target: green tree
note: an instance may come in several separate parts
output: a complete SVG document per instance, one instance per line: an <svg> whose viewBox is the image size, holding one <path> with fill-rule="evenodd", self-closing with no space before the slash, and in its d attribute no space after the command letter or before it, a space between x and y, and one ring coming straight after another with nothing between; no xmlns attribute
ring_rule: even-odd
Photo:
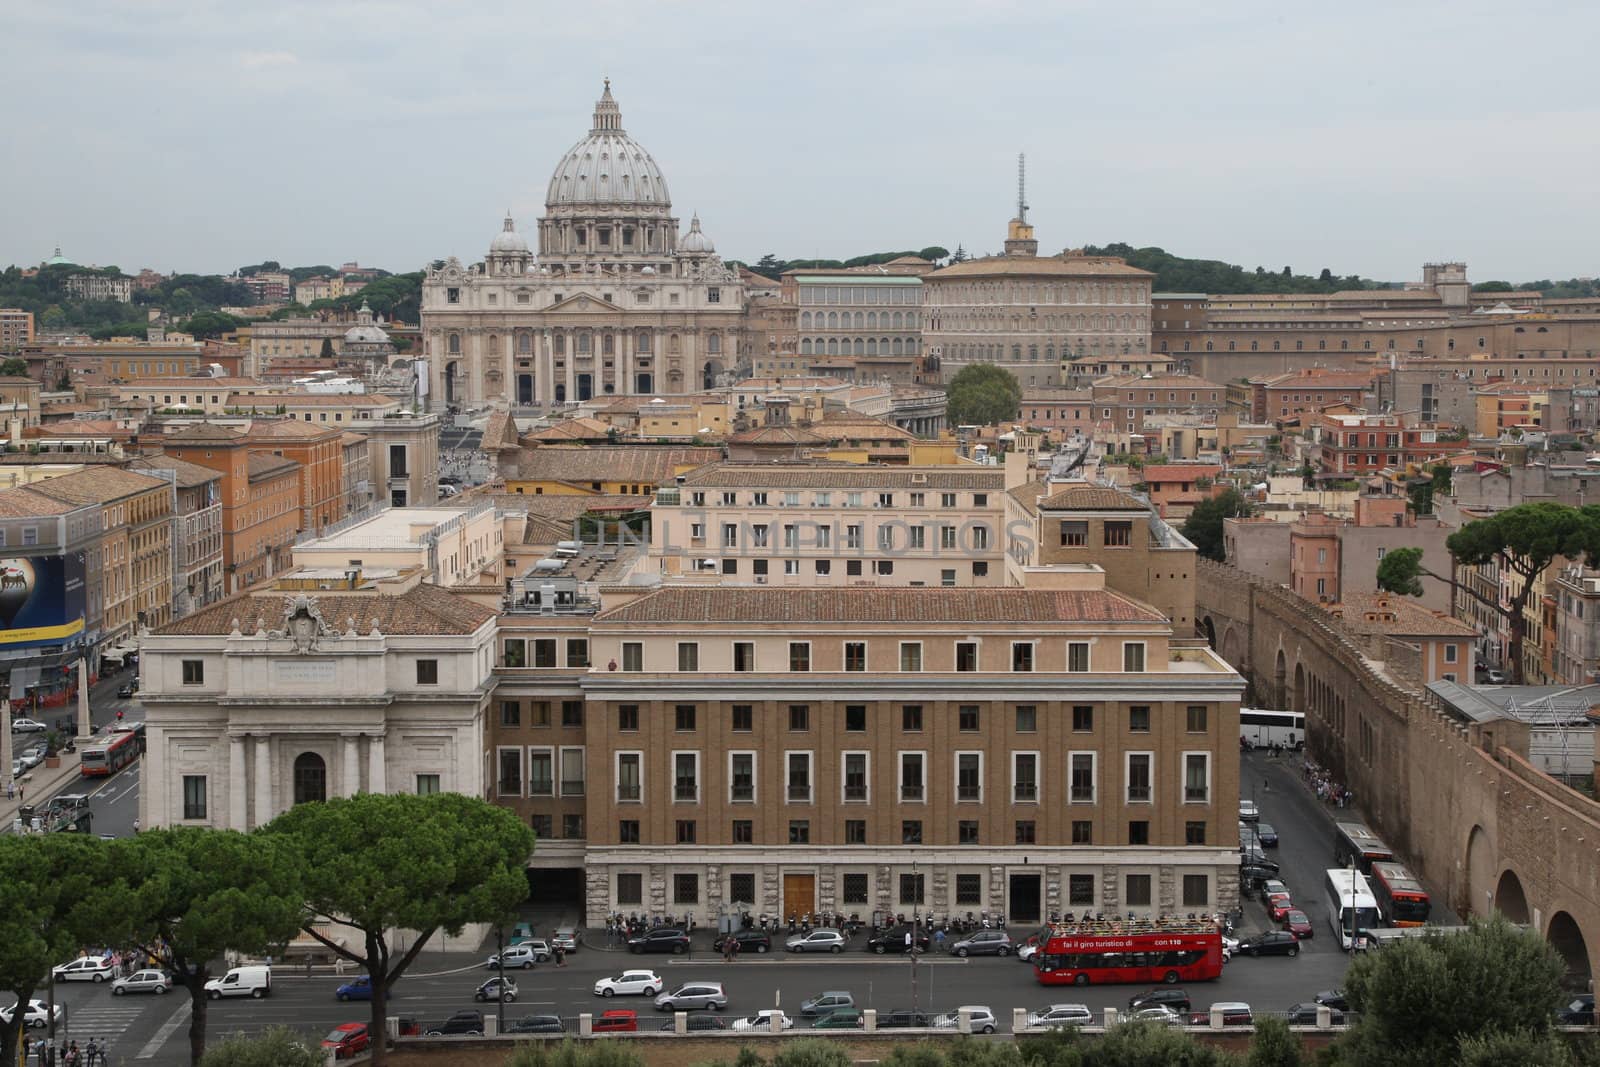
<svg viewBox="0 0 1600 1067"><path fill-rule="evenodd" d="M89 834L0 835L0 962L0 993L10 993L18 1004L26 1004L38 989L50 984L52 967L76 956L81 945L107 940L117 921L117 897L125 886L117 872L106 863L106 843ZM0 1023L0 1063L18 1063L18 1043L25 1026L25 1012L16 1011L10 1024Z"/></svg>
<svg viewBox="0 0 1600 1067"><path fill-rule="evenodd" d="M1286 1020L1279 1016L1264 1016L1255 1022L1255 1030L1245 1062L1246 1067L1301 1067L1305 1062L1304 1051L1299 1038L1291 1031Z"/></svg>
<svg viewBox="0 0 1600 1067"><path fill-rule="evenodd" d="M937 262L946 258L950 255L949 250L942 246L929 246L920 250L917 255L921 258L934 262Z"/></svg>
<svg viewBox="0 0 1600 1067"><path fill-rule="evenodd" d="M28 376L28 365L25 359L14 357L5 360L0 365L0 376L23 377Z"/></svg>
<svg viewBox="0 0 1600 1067"><path fill-rule="evenodd" d="M1502 291L1509 292L1514 291L1512 284L1502 280L1492 280L1474 284L1471 288L1473 292L1498 292Z"/></svg>
<svg viewBox="0 0 1600 1067"><path fill-rule="evenodd" d="M236 329L247 321L218 311L203 310L196 313L183 324L181 330L199 339L216 338Z"/></svg>
<svg viewBox="0 0 1600 1067"><path fill-rule="evenodd" d="M300 1034L285 1026L276 1026L254 1036L237 1033L227 1038L207 1052L198 1067L321 1067L327 1061L321 1050L312 1048Z"/></svg>
<svg viewBox="0 0 1600 1067"><path fill-rule="evenodd" d="M1021 389L1016 377L1010 372L994 364L977 363L964 366L951 380L947 387L947 419L954 425L992 426L1017 417L1020 411Z"/></svg>
<svg viewBox="0 0 1600 1067"><path fill-rule="evenodd" d="M1224 519L1250 516L1250 506L1238 490L1230 487L1216 496L1195 505L1181 529L1182 535L1193 543L1201 556L1220 562L1226 561L1226 549L1224 537Z"/></svg>
<svg viewBox="0 0 1600 1067"><path fill-rule="evenodd" d="M268 824L267 831L287 838L305 866L305 896L311 910L303 929L331 951L363 967L372 979L371 1024L374 1063L381 1067L387 1056L384 1029L389 990L438 930L457 935L469 923L501 923L528 894L526 864L534 846L534 835L512 812L461 794L441 793L428 795L371 794L298 805ZM326 938L317 926L329 922L345 923L360 933L360 943L353 948ZM395 930L408 931L410 946L402 951L389 940Z"/></svg>
<svg viewBox="0 0 1600 1067"><path fill-rule="evenodd" d="M567 1038L558 1043L540 1043L520 1046L509 1060L505 1061L506 1067L644 1067L644 1060L636 1046L612 1041L579 1042ZM756 1055L753 1063L758 1064L765 1062ZM742 1062L747 1049L741 1048L740 1059Z"/></svg>
<svg viewBox="0 0 1600 1067"><path fill-rule="evenodd" d="M771 253L766 253L750 268L756 273L771 278L776 278L783 268L783 264Z"/></svg>
<svg viewBox="0 0 1600 1067"><path fill-rule="evenodd" d="M1023 1063L1030 1067L1080 1067L1087 1062L1086 1053L1087 1045L1076 1028L1053 1029L1044 1035L1032 1036L1020 1043L1020 1052Z"/></svg>
<svg viewBox="0 0 1600 1067"><path fill-rule="evenodd" d="M331 337L324 337L319 352L319 357L325 359L333 359L336 355Z"/></svg>
<svg viewBox="0 0 1600 1067"><path fill-rule="evenodd" d="M1483 1036L1462 1039L1456 1063L1461 1067L1571 1067L1576 1061L1565 1039L1557 1034L1550 1033L1535 1035L1520 1031L1516 1032L1500 1032Z"/></svg>
<svg viewBox="0 0 1600 1067"><path fill-rule="evenodd" d="M971 258L962 245L958 243L957 248L950 258L951 264L955 264L965 262Z"/></svg>
<svg viewBox="0 0 1600 1067"><path fill-rule="evenodd" d="M1345 990L1351 1005L1360 1015L1349 1034L1337 1044L1338 1063L1358 1067L1424 1067L1457 1062L1463 1041L1521 1032L1533 1043L1552 1032L1552 1006L1558 1001L1565 966L1558 951L1538 935L1498 917L1472 921L1467 930L1452 934L1433 932L1357 958L1346 975Z"/></svg>
<svg viewBox="0 0 1600 1067"><path fill-rule="evenodd" d="M255 955L276 954L299 931L305 912L297 854L280 838L222 830L183 827L151 830L113 843L112 862L136 886L127 903L125 935L175 976L175 981L188 991L192 1009L189 1028L190 1062L199 1064L206 1051L208 1001L204 987L213 974L211 964L229 950Z"/></svg>
<svg viewBox="0 0 1600 1067"><path fill-rule="evenodd" d="M1382 590L1405 596L1420 597L1424 592L1421 580L1422 575L1437 577L1421 566L1423 549L1413 547L1389 550L1379 564L1376 574L1376 584Z"/></svg>
<svg viewBox="0 0 1600 1067"><path fill-rule="evenodd" d="M1189 1034L1171 1027L1151 1022L1126 1022L1112 1028L1085 1053L1084 1067L1225 1067L1236 1062L1230 1054L1215 1047L1198 1042Z"/></svg>

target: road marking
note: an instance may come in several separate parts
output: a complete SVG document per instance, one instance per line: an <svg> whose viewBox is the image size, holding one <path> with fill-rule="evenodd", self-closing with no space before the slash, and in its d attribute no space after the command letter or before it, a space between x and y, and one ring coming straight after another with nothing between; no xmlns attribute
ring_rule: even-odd
<svg viewBox="0 0 1600 1067"><path fill-rule="evenodd" d="M150 1059L155 1057L165 1043L179 1028L185 1024L192 1009L192 1003L186 1002L179 1005L171 1018L159 1028L157 1032L135 1057L137 1059Z"/></svg>

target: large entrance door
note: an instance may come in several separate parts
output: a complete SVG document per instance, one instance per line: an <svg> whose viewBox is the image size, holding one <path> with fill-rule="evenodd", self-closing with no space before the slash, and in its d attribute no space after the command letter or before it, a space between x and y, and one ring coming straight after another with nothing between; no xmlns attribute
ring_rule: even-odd
<svg viewBox="0 0 1600 1067"><path fill-rule="evenodd" d="M593 378L591 374L585 373L579 373L576 377L577 401L584 402L593 398Z"/></svg>
<svg viewBox="0 0 1600 1067"><path fill-rule="evenodd" d="M518 379L518 403L522 406L530 406L534 403L535 387L534 376L530 374L519 374Z"/></svg>
<svg viewBox="0 0 1600 1067"><path fill-rule="evenodd" d="M647 395L653 392L653 379L651 374L647 373L636 373L635 391L636 395Z"/></svg>
<svg viewBox="0 0 1600 1067"><path fill-rule="evenodd" d="M1041 921L1041 875L1033 873L1012 873L1009 878L1009 902L1007 910L1007 922L1013 924L1037 923Z"/></svg>
<svg viewBox="0 0 1600 1067"><path fill-rule="evenodd" d="M815 911L815 875L811 873L787 873L783 874L783 913L785 917L792 914L798 918Z"/></svg>

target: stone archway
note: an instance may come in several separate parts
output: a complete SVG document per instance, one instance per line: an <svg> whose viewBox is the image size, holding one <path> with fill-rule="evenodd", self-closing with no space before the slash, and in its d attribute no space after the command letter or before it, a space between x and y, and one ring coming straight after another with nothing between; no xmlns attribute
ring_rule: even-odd
<svg viewBox="0 0 1600 1067"><path fill-rule="evenodd" d="M1508 869L1501 874L1494 895L1494 907L1510 921L1519 924L1528 924L1531 920L1531 911L1520 879L1513 870Z"/></svg>
<svg viewBox="0 0 1600 1067"><path fill-rule="evenodd" d="M1273 695L1275 708L1283 709L1287 708L1288 693L1287 688L1287 662L1285 652L1281 648L1277 650L1273 679Z"/></svg>
<svg viewBox="0 0 1600 1067"><path fill-rule="evenodd" d="M1304 714L1307 710L1307 688L1306 673L1303 665L1297 662L1294 674L1294 682L1293 699L1289 709Z"/></svg>
<svg viewBox="0 0 1600 1067"><path fill-rule="evenodd" d="M1589 954L1584 936L1576 921L1568 911L1558 911L1551 919L1546 935L1547 941L1561 954L1566 966L1564 983L1568 988L1588 992L1592 975Z"/></svg>
<svg viewBox="0 0 1600 1067"><path fill-rule="evenodd" d="M1474 825L1470 833L1467 848L1468 896L1465 911L1475 914L1487 916L1493 909L1495 855L1493 845L1487 832L1481 825Z"/></svg>
<svg viewBox="0 0 1600 1067"><path fill-rule="evenodd" d="M1242 671L1244 667L1243 648L1238 626L1229 624L1226 628L1223 635L1221 651L1224 659L1237 670Z"/></svg>
<svg viewBox="0 0 1600 1067"><path fill-rule="evenodd" d="M1214 651L1218 651L1218 641L1214 622L1212 618L1208 615L1201 620L1201 635L1205 637L1209 647Z"/></svg>

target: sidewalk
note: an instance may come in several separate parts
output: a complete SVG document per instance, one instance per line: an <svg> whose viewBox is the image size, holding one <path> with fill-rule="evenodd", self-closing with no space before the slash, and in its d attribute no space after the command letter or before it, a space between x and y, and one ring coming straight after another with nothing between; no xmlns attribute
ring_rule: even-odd
<svg viewBox="0 0 1600 1067"><path fill-rule="evenodd" d="M79 753L61 752L59 767L49 768L41 764L24 773L17 781L21 795L8 800L0 789L0 830L10 832L19 808L25 803L41 804L64 787L81 780Z"/></svg>

